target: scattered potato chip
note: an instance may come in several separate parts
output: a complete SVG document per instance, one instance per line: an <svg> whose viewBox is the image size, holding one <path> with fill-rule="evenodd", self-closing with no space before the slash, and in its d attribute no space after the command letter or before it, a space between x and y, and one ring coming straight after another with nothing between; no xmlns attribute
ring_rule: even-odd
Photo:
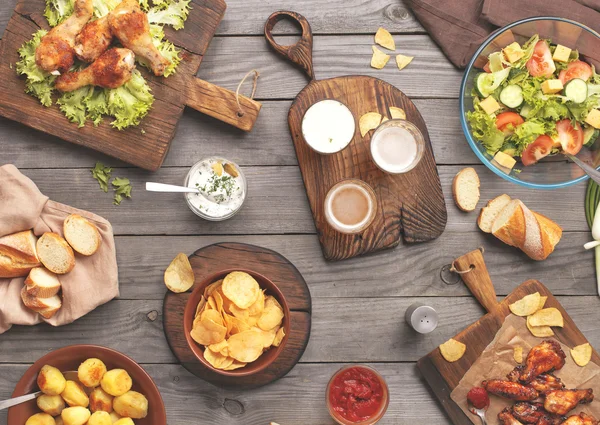
<svg viewBox="0 0 600 425"><path fill-rule="evenodd" d="M374 129L378 127L381 123L382 117L379 113L375 112L370 112L361 116L359 120L359 126L361 134L364 137L369 131Z"/></svg>
<svg viewBox="0 0 600 425"><path fill-rule="evenodd" d="M551 326L564 327L564 322L563 317L559 310L555 308L547 308L538 311L531 315L529 319L532 326Z"/></svg>
<svg viewBox="0 0 600 425"><path fill-rule="evenodd" d="M515 361L519 364L523 363L523 347L521 346L515 346L514 349L513 356Z"/></svg>
<svg viewBox="0 0 600 425"><path fill-rule="evenodd" d="M453 339L451 339L446 342L440 345L439 348L442 355L448 362L453 362L457 361L462 358L466 350L466 345L460 342Z"/></svg>
<svg viewBox="0 0 600 425"><path fill-rule="evenodd" d="M380 27L377 31L375 35L375 43L389 50L395 50L396 48L395 43L393 37L390 32L382 27Z"/></svg>
<svg viewBox="0 0 600 425"><path fill-rule="evenodd" d="M218 162L216 162L212 164L212 168L216 175L221 176L223 173L224 169L222 163Z"/></svg>
<svg viewBox="0 0 600 425"><path fill-rule="evenodd" d="M384 116L382 119L380 124L382 124L387 121L389 121L389 118Z"/></svg>
<svg viewBox="0 0 600 425"><path fill-rule="evenodd" d="M375 46L372 46L373 55L371 61L371 67L375 68L376 69L381 69L385 67L385 66L388 62L391 56L386 54L380 50Z"/></svg>
<svg viewBox="0 0 600 425"><path fill-rule="evenodd" d="M237 169L232 164L228 163L226 163L224 167L224 171L231 176L235 178L239 176L239 173Z"/></svg>
<svg viewBox="0 0 600 425"><path fill-rule="evenodd" d="M395 107L391 106L393 107L389 107L389 111L392 118L393 119L406 119L406 114L403 108Z"/></svg>
<svg viewBox="0 0 600 425"><path fill-rule="evenodd" d="M207 347L204 352L204 357L206 361L214 367L218 369L226 358L228 357L223 356L219 353L218 352L214 352Z"/></svg>
<svg viewBox="0 0 600 425"><path fill-rule="evenodd" d="M257 299L261 291L259 284L252 276L244 272L232 272L227 275L223 281L223 287L222 285L223 294L237 306L242 309L245 309L251 306Z"/></svg>
<svg viewBox="0 0 600 425"><path fill-rule="evenodd" d="M406 56L400 54L396 56L396 62L399 70L401 70L405 68L408 64L410 64L414 57Z"/></svg>
<svg viewBox="0 0 600 425"><path fill-rule="evenodd" d="M272 345L278 348L282 341L285 336L285 331L283 327L281 327L277 332L275 338Z"/></svg>
<svg viewBox="0 0 600 425"><path fill-rule="evenodd" d="M528 295L524 297L520 300L508 305L512 313L518 316L525 317L530 315L534 313L538 310L540 303L540 295L538 291L536 293Z"/></svg>
<svg viewBox="0 0 600 425"><path fill-rule="evenodd" d="M532 326L530 322L530 318L533 316L529 316L527 319L527 327L532 334L536 337L540 338L544 338L553 336L554 334L553 330L548 326Z"/></svg>
<svg viewBox="0 0 600 425"><path fill-rule="evenodd" d="M193 328L190 334L193 339L198 343L206 346L218 343L224 340L226 334L227 328L209 319L205 319L200 321L197 326Z"/></svg>
<svg viewBox="0 0 600 425"><path fill-rule="evenodd" d="M544 308L546 302L548 297L546 296L541 296L540 298L540 302L538 310L540 310Z"/></svg>
<svg viewBox="0 0 600 425"><path fill-rule="evenodd" d="M263 342L260 334L254 330L248 330L231 336L228 341L228 347L231 358L232 357L240 362L246 363L250 363L256 360L263 352Z"/></svg>
<svg viewBox="0 0 600 425"><path fill-rule="evenodd" d="M587 365L590 361L592 356L593 349L589 343L586 343L575 347L571 349L571 355L573 359L577 365L583 367Z"/></svg>
<svg viewBox="0 0 600 425"><path fill-rule="evenodd" d="M167 268L164 274L164 282L169 290L175 293L182 293L188 291L193 286L195 278L194 273L188 258L184 253L179 253Z"/></svg>

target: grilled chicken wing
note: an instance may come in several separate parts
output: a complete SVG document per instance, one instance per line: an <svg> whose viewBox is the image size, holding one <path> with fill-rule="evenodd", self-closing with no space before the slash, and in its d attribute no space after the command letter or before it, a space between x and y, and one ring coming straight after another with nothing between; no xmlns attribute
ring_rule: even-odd
<svg viewBox="0 0 600 425"><path fill-rule="evenodd" d="M105 88L116 88L121 86L131 79L132 71L135 65L133 52L125 48L112 48L104 53L92 64L82 71L63 74L56 80L55 87L59 90L65 92L69 92L88 85L93 85Z"/></svg>
<svg viewBox="0 0 600 425"><path fill-rule="evenodd" d="M527 356L525 368L524 368L519 380L524 383L530 383L533 379L542 374L554 370L559 370L564 366L566 357L565 354L557 341L551 340L545 340L540 344L532 348Z"/></svg>
<svg viewBox="0 0 600 425"><path fill-rule="evenodd" d="M560 415L565 415L572 410L579 404L587 404L594 400L593 389L588 389L580 390L574 389L576 390L556 390L548 392L545 399L544 406L548 412Z"/></svg>
<svg viewBox="0 0 600 425"><path fill-rule="evenodd" d="M593 417L584 413L580 413L579 415L575 415L571 416L562 423L562 425L598 425L598 421Z"/></svg>
<svg viewBox="0 0 600 425"><path fill-rule="evenodd" d="M37 48L35 57L37 65L45 71L53 73L57 71L60 73L67 72L73 64L75 54L74 49L75 39L77 35L91 18L93 14L93 7L92 0L76 0L74 6L74 11L72 15L63 22L55 27L47 34L42 38L40 44Z"/></svg>
<svg viewBox="0 0 600 425"><path fill-rule="evenodd" d="M80 60L90 63L95 61L98 57L108 49L113 39L108 20L108 15L94 21L88 23L76 37L74 49L77 56Z"/></svg>
<svg viewBox="0 0 600 425"><path fill-rule="evenodd" d="M511 371L511 372L507 374L507 379L512 382L519 382L520 375L521 375L525 367L525 365L520 365L516 367Z"/></svg>
<svg viewBox="0 0 600 425"><path fill-rule="evenodd" d="M564 417L547 413L542 403L517 402L512 409L512 413L515 418L525 424L548 425L558 425L562 424Z"/></svg>
<svg viewBox="0 0 600 425"><path fill-rule="evenodd" d="M548 373L546 374L542 374L538 376L531 381L529 385L535 389L539 392L543 394L553 390L558 390L566 388L561 379L552 374Z"/></svg>
<svg viewBox="0 0 600 425"><path fill-rule="evenodd" d="M539 397L538 392L534 389L515 382L508 381L504 380L494 379L493 380L483 381L481 386L486 389L489 393L513 400L520 401L532 401Z"/></svg>
<svg viewBox="0 0 600 425"><path fill-rule="evenodd" d="M169 60L163 57L154 45L151 37L147 15L141 10L139 5L138 0L123 0L109 15L108 19L111 31L120 41L124 47L131 49L138 56L144 58L149 61L151 69L155 75L160 76L164 74L166 67L170 64Z"/></svg>
<svg viewBox="0 0 600 425"><path fill-rule="evenodd" d="M498 420L499 418L501 424L504 425L523 425L523 423L518 420L514 417L510 408L505 408L503 411L498 414Z"/></svg>

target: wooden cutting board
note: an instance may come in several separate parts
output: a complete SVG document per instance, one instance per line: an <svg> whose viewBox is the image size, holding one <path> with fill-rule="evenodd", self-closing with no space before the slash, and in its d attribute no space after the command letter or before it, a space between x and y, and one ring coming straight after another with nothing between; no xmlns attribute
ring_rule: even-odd
<svg viewBox="0 0 600 425"><path fill-rule="evenodd" d="M473 267L472 271L462 275L463 280L469 289L488 313L482 318L452 338L466 344L467 350L465 354L459 361L452 363L447 362L441 355L440 350L436 349L418 361L418 367L453 423L457 425L472 425L471 421L450 397L451 393L466 373L488 345L492 342L496 334L503 324L506 317L510 314L509 305L529 294L537 292L548 298L544 307L554 307L560 310L564 319L564 328L554 328L555 338L564 344L571 347L585 343L587 340L558 301L544 285L536 280L529 280L520 285L503 300L498 303L495 291L489 275L480 250L475 250L455 260L455 268L460 271L465 271ZM594 349L592 358L593 362L600 364L600 357ZM493 422L496 418L487 418Z"/></svg>
<svg viewBox="0 0 600 425"><path fill-rule="evenodd" d="M17 75L15 65L19 59L17 51L40 28L48 29L47 21L43 16L45 0L19 0L0 43L0 115L73 143L91 148L139 167L153 171L159 169L167 154L179 120L186 105L225 122L247 131L251 130L257 118L261 104L241 95L240 100L245 113L240 117L235 93L196 78L203 57L226 10L226 3L222 0L192 0L190 13L183 30L176 31L169 27L165 27L166 38L181 49L182 60L175 74L167 78L153 76L143 67L138 67L151 86L155 101L152 109L139 126L120 131L112 128L109 117L97 128L89 121L84 128L78 128L77 124L70 123L56 105L49 108L42 106L37 99L25 93L25 78Z"/></svg>
<svg viewBox="0 0 600 425"><path fill-rule="evenodd" d="M189 257L197 282L206 277L228 269L243 268L250 269L271 279L283 293L291 311L290 323L291 331L283 351L273 363L261 372L246 377L231 377L220 375L205 367L199 362L187 344L183 328L183 318L185 306L193 288L186 293L176 294L168 291L164 299L163 312L164 331L171 350L184 367L193 374L220 387L239 390L256 388L270 383L284 376L297 364L305 350L310 336L312 303L308 287L301 274L291 262L281 255L271 250L248 244L234 243L220 243L201 248Z"/></svg>
<svg viewBox="0 0 600 425"><path fill-rule="evenodd" d="M277 12L270 16L265 25L265 35L272 48L303 70L310 79L310 83L296 97L289 112L288 121L304 183L324 256L328 260L341 260L394 247L399 244L401 235L407 243L428 241L439 237L446 226L447 214L444 199L428 132L424 121L413 102L398 89L382 80L366 76L349 76L317 81L314 74L312 59L312 35L309 23L303 16L294 12ZM315 103L325 99L338 100L349 108L357 122L362 115L368 112L377 112L389 118L389 106L404 108L408 120L417 126L423 135L426 143L425 155L416 168L405 174L393 175L382 172L371 159L369 146L372 132L362 137L357 124L353 140L347 148L337 154L321 155L309 148L302 135L301 126L305 112ZM327 193L334 184L349 178L361 179L375 190L378 202L377 213L372 225L361 234L347 235L336 231L327 224L324 213L324 201ZM296 45L282 46L276 43L272 35L273 28L280 19L293 19L302 29L302 37Z"/></svg>

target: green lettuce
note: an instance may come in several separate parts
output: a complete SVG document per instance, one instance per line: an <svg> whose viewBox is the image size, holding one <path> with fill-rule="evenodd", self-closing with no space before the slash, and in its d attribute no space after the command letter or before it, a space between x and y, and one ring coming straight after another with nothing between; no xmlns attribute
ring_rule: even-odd
<svg viewBox="0 0 600 425"><path fill-rule="evenodd" d="M535 34L537 35L532 36L529 40L522 45L522 49L524 52L524 56L520 59L512 64L513 68L523 68L532 56L536 45L539 40L539 35Z"/></svg>
<svg viewBox="0 0 600 425"><path fill-rule="evenodd" d="M473 136L482 143L490 155L494 155L502 146L504 142L504 133L496 127L495 117L476 107L474 111L468 111L466 115L471 127Z"/></svg>
<svg viewBox="0 0 600 425"><path fill-rule="evenodd" d="M521 152L540 135L551 133L555 131L555 122L551 123L534 118L526 121L515 129L514 133L511 137L511 141L516 145L516 153L520 155Z"/></svg>
<svg viewBox="0 0 600 425"><path fill-rule="evenodd" d="M107 94L109 114L116 119L112 122L112 126L120 130L133 125L138 125L143 118L147 115L154 101L154 97L147 83L138 70L134 70L131 80L119 88L109 90Z"/></svg>
<svg viewBox="0 0 600 425"><path fill-rule="evenodd" d="M571 102L568 103L568 107L574 119L580 122L584 122L591 110L596 108L600 106L600 99L595 96L590 96L583 102L578 104Z"/></svg>
<svg viewBox="0 0 600 425"><path fill-rule="evenodd" d="M85 125L87 118L87 110L86 105L87 99L93 95L94 90L94 86L86 86L73 91L65 93L57 100L57 103L60 107L60 109L71 122L78 124L79 129Z"/></svg>
<svg viewBox="0 0 600 425"><path fill-rule="evenodd" d="M65 19L73 13L74 9L74 0L46 0L46 5L44 15L48 21L49 25L53 27L61 23Z"/></svg>
<svg viewBox="0 0 600 425"><path fill-rule="evenodd" d="M94 17L100 18L106 15L115 8L119 4L121 3L121 0L92 0L94 9Z"/></svg>
<svg viewBox="0 0 600 425"><path fill-rule="evenodd" d="M39 44L42 37L48 33L44 30L39 30L34 34L32 39L24 44L18 51L20 58L16 65L16 70L18 74L26 76L26 87L25 91L40 100L41 104L47 107L52 106L52 94L54 90L54 81L57 77L50 74L39 68L35 62L35 51Z"/></svg>
<svg viewBox="0 0 600 425"><path fill-rule="evenodd" d="M183 29L189 13L191 0L166 0L154 5L148 12L148 19L150 23L166 25L171 25L175 30Z"/></svg>
<svg viewBox="0 0 600 425"><path fill-rule="evenodd" d="M150 34L151 34L153 43L160 53L164 57L170 61L170 65L165 70L163 76L168 77L176 72L176 70L181 60L180 51L173 43L165 39L165 34L162 26L157 24L150 24ZM141 57L136 57L137 62L150 70L151 69L149 61Z"/></svg>

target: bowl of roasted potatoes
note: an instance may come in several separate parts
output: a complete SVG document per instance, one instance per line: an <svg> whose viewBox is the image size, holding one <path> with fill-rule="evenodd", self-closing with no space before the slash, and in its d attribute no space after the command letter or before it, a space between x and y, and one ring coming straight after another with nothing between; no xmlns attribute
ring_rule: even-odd
<svg viewBox="0 0 600 425"><path fill-rule="evenodd" d="M197 283L188 300L184 313L184 330L186 339L190 348L200 363L218 374L228 376L248 376L262 371L274 362L283 350L290 332L290 310L282 292L270 279L258 273L244 269L230 269L208 276Z"/></svg>
<svg viewBox="0 0 600 425"><path fill-rule="evenodd" d="M166 425L166 413L161 396L151 377L134 361L123 354L108 348L91 345L74 345L55 350L42 357L28 369L16 386L13 397L34 393L40 391L41 395L34 400L10 408L8 412L8 423L12 425Z"/></svg>

